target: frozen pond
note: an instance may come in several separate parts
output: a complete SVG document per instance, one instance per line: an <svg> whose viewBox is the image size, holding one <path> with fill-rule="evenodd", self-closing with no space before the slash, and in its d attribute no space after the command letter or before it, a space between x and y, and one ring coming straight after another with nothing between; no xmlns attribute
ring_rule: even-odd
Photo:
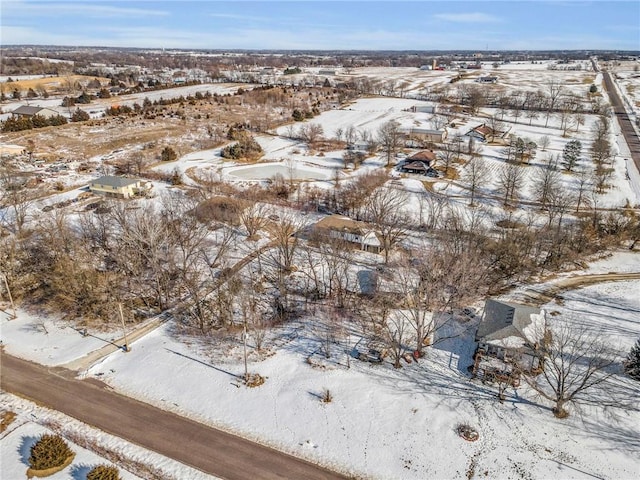
<svg viewBox="0 0 640 480"><path fill-rule="evenodd" d="M280 174L286 179L292 178L298 180L327 180L333 177L333 173L331 170L320 169L309 167L305 167L295 166L291 168L286 165L276 163L272 164L261 164L229 169L226 173L231 176L241 179L248 180L266 180L271 178L276 175Z"/></svg>

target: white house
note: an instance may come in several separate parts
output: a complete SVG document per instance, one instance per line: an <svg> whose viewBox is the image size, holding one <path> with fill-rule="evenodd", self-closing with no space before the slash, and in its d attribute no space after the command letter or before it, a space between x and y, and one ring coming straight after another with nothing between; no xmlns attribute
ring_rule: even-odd
<svg viewBox="0 0 640 480"><path fill-rule="evenodd" d="M364 222L354 220L348 217L337 215L332 215L324 218L315 224L314 230L321 235L327 235L333 238L337 238L359 246L359 249L375 253L380 253L384 248L381 240L377 232Z"/></svg>

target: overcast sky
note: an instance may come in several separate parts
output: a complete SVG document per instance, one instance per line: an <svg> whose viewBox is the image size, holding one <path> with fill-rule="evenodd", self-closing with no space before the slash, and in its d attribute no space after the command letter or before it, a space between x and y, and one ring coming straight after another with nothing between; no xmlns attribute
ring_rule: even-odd
<svg viewBox="0 0 640 480"><path fill-rule="evenodd" d="M640 4L639 0L621 1L606 0L592 1L567 0L497 1L331 1L190 1L71 1L1 0L1 45L25 44L134 47L152 48L265 49L335 49L400 50L463 49L471 50L538 49L613 49L640 50Z"/></svg>

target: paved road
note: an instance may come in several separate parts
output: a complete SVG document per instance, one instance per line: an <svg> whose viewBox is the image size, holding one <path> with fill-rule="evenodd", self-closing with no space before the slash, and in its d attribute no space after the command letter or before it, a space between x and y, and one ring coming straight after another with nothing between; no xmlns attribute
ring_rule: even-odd
<svg viewBox="0 0 640 480"><path fill-rule="evenodd" d="M603 70L603 77L605 84L606 90L609 96L614 113L619 123L623 135L631 153L631 157L639 173L640 171L640 139L637 134L620 98L614 86L609 72Z"/></svg>
<svg viewBox="0 0 640 480"><path fill-rule="evenodd" d="M258 479L262 480L281 479L341 479L348 478L297 458L185 418L113 392L95 384L73 378L74 372L61 368L47 368L0 352L0 383L2 390L16 394L42 405L59 411L104 431L220 478L232 480Z"/></svg>

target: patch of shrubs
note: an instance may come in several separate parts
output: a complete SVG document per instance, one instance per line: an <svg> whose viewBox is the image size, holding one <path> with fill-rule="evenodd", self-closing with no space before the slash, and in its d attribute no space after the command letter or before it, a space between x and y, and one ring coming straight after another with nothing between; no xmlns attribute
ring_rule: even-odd
<svg viewBox="0 0 640 480"><path fill-rule="evenodd" d="M45 434L31 447L29 461L30 467L35 470L43 470L61 466L74 454L63 438L57 435Z"/></svg>
<svg viewBox="0 0 640 480"><path fill-rule="evenodd" d="M87 475L87 480L121 480L118 469L114 466L106 465L96 465Z"/></svg>
<svg viewBox="0 0 640 480"><path fill-rule="evenodd" d="M50 117L46 117L36 114L31 117L21 116L12 116L2 123L2 132L13 132L45 127L50 126L57 126L67 124L67 119L61 115L57 115Z"/></svg>
<svg viewBox="0 0 640 480"><path fill-rule="evenodd" d="M263 151L259 144L255 140L253 137L245 132L236 133L237 143L228 146L223 149L221 153L222 157L236 160L241 159L256 159L262 155Z"/></svg>

